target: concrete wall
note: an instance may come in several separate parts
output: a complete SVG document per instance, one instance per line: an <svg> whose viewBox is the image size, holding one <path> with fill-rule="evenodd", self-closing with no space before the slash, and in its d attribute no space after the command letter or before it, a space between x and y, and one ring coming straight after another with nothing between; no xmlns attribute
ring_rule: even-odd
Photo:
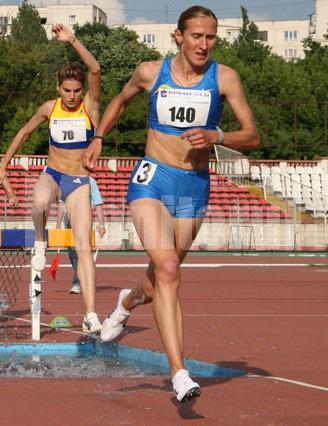
<svg viewBox="0 0 328 426"><path fill-rule="evenodd" d="M328 0L316 0L315 14L313 17L314 22L313 23L313 27L314 39L321 44L328 45L328 40L323 37L328 34Z"/></svg>
<svg viewBox="0 0 328 426"><path fill-rule="evenodd" d="M286 251L295 250L301 251L314 250L320 251L328 249L328 237L327 226L323 219L316 224L270 223L243 223L238 227L238 223L228 223L208 222L204 223L193 245L192 250L201 250L205 251L218 250L282 250ZM142 250L141 244L135 230L134 225L130 222L124 224L120 222L112 222L108 221L106 224L107 232L101 241L96 233L97 244L100 249L121 250ZM7 222L7 229L15 228L20 229L30 229L34 227L31 221L23 222ZM48 228L55 228L55 222L53 221L48 223Z"/></svg>

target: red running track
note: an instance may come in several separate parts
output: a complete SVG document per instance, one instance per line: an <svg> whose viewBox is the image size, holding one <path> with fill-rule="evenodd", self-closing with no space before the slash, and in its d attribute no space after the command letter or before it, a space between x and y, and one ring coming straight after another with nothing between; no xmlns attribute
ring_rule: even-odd
<svg viewBox="0 0 328 426"><path fill-rule="evenodd" d="M328 277L327 258L297 257L198 256L191 254L186 261L190 267L183 268L181 294L185 318L185 355L197 359L246 370L250 376L245 378L200 380L203 390L202 397L192 404L176 404L168 378L86 379L3 379L1 388L0 424L23 426L56 425L102 426L115 425L215 425L328 426L328 373L327 360L328 338ZM102 320L114 306L119 289L132 287L142 279L143 268L134 267L128 268L128 264L145 264L148 258L140 255L111 256L99 255L98 262L112 266L97 268L97 310ZM71 272L66 268L60 268L55 284L44 274L47 282L43 284L42 321L48 324L54 316L62 315L70 319L79 331L83 312L82 296L69 294ZM150 305L135 310L120 343L162 351L162 346L155 328ZM0 341L21 342L30 341L30 324L19 321L7 321L0 333ZM13 314L23 319L30 319L27 299L29 274L27 269ZM43 326L41 342L81 341L81 335L50 330ZM322 266L303 266L306 264L319 264ZM124 268L113 266L122 263Z"/></svg>

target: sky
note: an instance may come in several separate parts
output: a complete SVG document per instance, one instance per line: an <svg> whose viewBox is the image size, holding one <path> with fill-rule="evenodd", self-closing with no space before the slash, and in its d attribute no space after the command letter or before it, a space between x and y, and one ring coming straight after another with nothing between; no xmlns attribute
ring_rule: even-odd
<svg viewBox="0 0 328 426"><path fill-rule="evenodd" d="M241 4L246 7L251 18L255 20L290 20L297 19L306 20L310 14L315 13L315 0L210 0L204 1L168 0L137 0L96 0L29 0L38 7L56 3L65 4L88 4L93 3L105 11L107 15L107 21L109 25L149 22L170 23L176 23L181 12L191 6L198 4L212 9L218 18L241 18L240 7ZM0 0L0 5L7 4L18 4L19 0Z"/></svg>

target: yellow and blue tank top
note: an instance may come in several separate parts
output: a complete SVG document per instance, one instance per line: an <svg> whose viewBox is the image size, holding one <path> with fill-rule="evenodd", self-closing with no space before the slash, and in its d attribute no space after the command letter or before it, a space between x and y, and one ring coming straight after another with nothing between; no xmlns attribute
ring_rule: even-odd
<svg viewBox="0 0 328 426"><path fill-rule="evenodd" d="M193 128L203 128L209 130L215 130L221 118L223 107L223 103L219 92L218 71L219 64L212 60L208 64L202 80L198 83L190 87L186 87L180 86L173 81L171 73L172 58L165 58L163 62L157 80L155 84L149 93L149 128L156 130L163 133L179 136L186 131Z"/></svg>
<svg viewBox="0 0 328 426"><path fill-rule="evenodd" d="M83 101L76 110L67 111L63 109L61 98L58 98L50 115L49 120L49 144L56 147L64 149L83 149L88 147L92 137L95 133L95 129L88 114L85 109Z"/></svg>

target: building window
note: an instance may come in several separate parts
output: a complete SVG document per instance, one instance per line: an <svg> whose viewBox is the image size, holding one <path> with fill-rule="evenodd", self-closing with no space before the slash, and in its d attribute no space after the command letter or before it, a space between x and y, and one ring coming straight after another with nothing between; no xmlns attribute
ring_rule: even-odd
<svg viewBox="0 0 328 426"><path fill-rule="evenodd" d="M228 29L230 30L226 30L226 39L231 43L232 43L237 40L239 33L239 31Z"/></svg>
<svg viewBox="0 0 328 426"><path fill-rule="evenodd" d="M285 49L285 58L288 59L293 59L297 58L297 49Z"/></svg>
<svg viewBox="0 0 328 426"><path fill-rule="evenodd" d="M264 42L268 41L268 31L259 31L257 35L257 40L262 41L266 41Z"/></svg>
<svg viewBox="0 0 328 426"><path fill-rule="evenodd" d="M155 43L156 37L155 39L155 34L148 33L143 35L143 39L144 43L149 44L147 45L151 45Z"/></svg>
<svg viewBox="0 0 328 426"><path fill-rule="evenodd" d="M5 34L7 30L8 22L8 17L4 16L0 17L0 34Z"/></svg>
<svg viewBox="0 0 328 426"><path fill-rule="evenodd" d="M77 19L76 15L69 15L69 25L75 25L77 23Z"/></svg>
<svg viewBox="0 0 328 426"><path fill-rule="evenodd" d="M298 39L298 33L295 29L294 31L284 31L284 37L285 41L296 40Z"/></svg>

